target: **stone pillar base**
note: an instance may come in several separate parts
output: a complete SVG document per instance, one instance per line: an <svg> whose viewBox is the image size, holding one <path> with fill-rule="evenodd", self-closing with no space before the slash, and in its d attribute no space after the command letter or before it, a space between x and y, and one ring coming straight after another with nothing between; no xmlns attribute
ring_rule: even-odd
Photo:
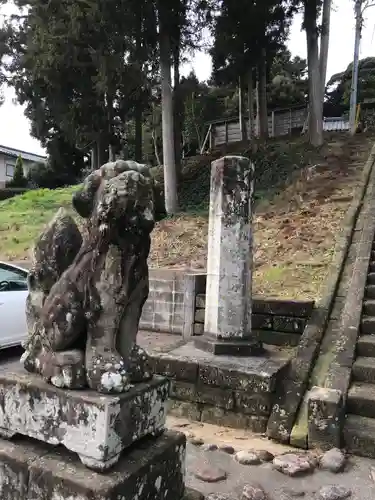
<svg viewBox="0 0 375 500"><path fill-rule="evenodd" d="M119 461L110 472L104 475L88 470L76 457L63 448L57 449L48 445L29 440L25 438L14 443L0 439L0 482L1 500L79 500L112 500L116 499L127 500L181 500L184 494L185 453L186 439L182 433L167 432L157 438L146 438L128 451L125 451Z"/></svg>
<svg viewBox="0 0 375 500"><path fill-rule="evenodd" d="M205 334L202 336L194 339L194 344L196 348L209 352L216 355L248 356L261 355L264 351L261 343L255 339L243 340L244 339L238 340L233 339L225 340L219 340L215 335Z"/></svg>

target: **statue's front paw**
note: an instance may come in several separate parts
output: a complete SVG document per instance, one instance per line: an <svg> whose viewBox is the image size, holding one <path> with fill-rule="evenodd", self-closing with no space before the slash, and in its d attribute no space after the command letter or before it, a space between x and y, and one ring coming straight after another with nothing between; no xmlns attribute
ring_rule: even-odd
<svg viewBox="0 0 375 500"><path fill-rule="evenodd" d="M130 388L129 381L129 376L122 359L117 353L109 353L107 352L103 355L97 354L90 359L86 359L86 372L88 383L91 389L95 390L98 392L108 394L125 392Z"/></svg>

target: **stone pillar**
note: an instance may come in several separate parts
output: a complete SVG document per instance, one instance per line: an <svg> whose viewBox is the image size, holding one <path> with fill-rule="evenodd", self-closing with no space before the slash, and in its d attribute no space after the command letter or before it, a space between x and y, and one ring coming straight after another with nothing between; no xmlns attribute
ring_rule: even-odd
<svg viewBox="0 0 375 500"><path fill-rule="evenodd" d="M195 340L196 347L217 354L225 354L249 356L258 353L262 350L261 345L251 333L252 293L252 213L254 177L254 166L246 157L227 156L212 162L210 197L207 274L205 324L205 334Z"/></svg>

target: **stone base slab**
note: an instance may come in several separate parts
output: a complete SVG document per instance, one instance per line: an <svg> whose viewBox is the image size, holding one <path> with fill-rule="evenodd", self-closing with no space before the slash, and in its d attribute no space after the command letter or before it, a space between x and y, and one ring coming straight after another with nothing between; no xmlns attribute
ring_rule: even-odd
<svg viewBox="0 0 375 500"><path fill-rule="evenodd" d="M262 355L264 351L261 342L256 339L236 340L237 339L220 340L213 335L205 334L201 337L197 337L194 341L195 347L204 351L217 355L246 356Z"/></svg>
<svg viewBox="0 0 375 500"><path fill-rule="evenodd" d="M120 460L109 473L103 475L89 470L81 464L75 455L62 448L56 448L24 438L13 442L0 439L0 482L1 500L155 500L180 500L184 493L185 451L186 438L182 433L167 432L157 438L147 438L125 451Z"/></svg>
<svg viewBox="0 0 375 500"><path fill-rule="evenodd" d="M40 377L29 374L20 369L8 374L0 374L0 435L9 438L16 434L21 434L54 445L63 444L68 450L78 453L81 460L87 467L100 471L108 469L118 461L122 451L146 435L158 435L164 430L169 392L169 383L165 378L156 377L150 382L137 384L127 392L116 396L99 394L92 391L71 391L57 388L46 383Z"/></svg>

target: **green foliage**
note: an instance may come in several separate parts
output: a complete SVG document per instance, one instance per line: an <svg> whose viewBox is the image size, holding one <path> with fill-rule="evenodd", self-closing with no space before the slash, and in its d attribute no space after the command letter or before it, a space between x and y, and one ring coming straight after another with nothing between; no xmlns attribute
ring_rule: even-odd
<svg viewBox="0 0 375 500"><path fill-rule="evenodd" d="M7 187L25 188L27 185L27 180L24 174L23 165L23 161L21 156L18 156L15 165L13 178L9 181L7 183Z"/></svg>
<svg viewBox="0 0 375 500"><path fill-rule="evenodd" d="M326 107L328 111L328 116L334 116L343 112L349 109L352 74L352 63L350 63L346 69L346 70L340 73L333 75L327 84L327 100ZM375 99L375 58L369 57L359 61L358 95L358 102L362 103L367 99Z"/></svg>

